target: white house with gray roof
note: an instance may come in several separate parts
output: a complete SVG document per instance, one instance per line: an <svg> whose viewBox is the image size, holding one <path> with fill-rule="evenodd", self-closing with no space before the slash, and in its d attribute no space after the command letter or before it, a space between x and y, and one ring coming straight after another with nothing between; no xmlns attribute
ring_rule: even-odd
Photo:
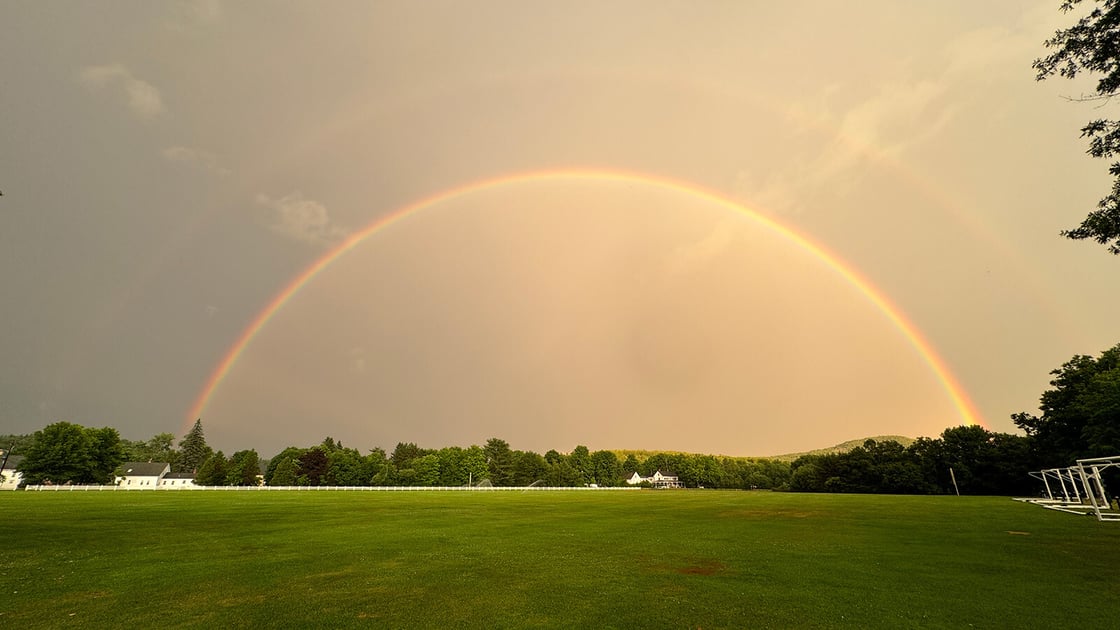
<svg viewBox="0 0 1120 630"><path fill-rule="evenodd" d="M121 474L117 476L116 486L128 489L155 489L161 485L161 481L170 471L170 464L163 462L125 462L121 468Z"/></svg>
<svg viewBox="0 0 1120 630"><path fill-rule="evenodd" d="M164 475L160 480L159 487L162 489L170 489L193 488L197 487L194 482L194 474L187 472L172 472Z"/></svg>

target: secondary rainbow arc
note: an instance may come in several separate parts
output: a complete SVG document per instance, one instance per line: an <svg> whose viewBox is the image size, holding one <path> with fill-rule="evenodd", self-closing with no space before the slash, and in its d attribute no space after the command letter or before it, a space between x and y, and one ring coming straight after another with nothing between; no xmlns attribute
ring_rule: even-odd
<svg viewBox="0 0 1120 630"><path fill-rule="evenodd" d="M522 172L469 183L425 197L377 219L351 235L307 267L279 291L245 328L209 376L184 420L189 424L202 415L214 394L248 346L277 312L316 276L374 234L413 214L465 195L517 183L568 179L640 184L691 195L739 213L780 234L816 257L860 292L899 330L930 368L964 423L984 426L981 416L965 390L944 360L915 324L905 317L900 309L853 267L808 237L783 224L723 195L694 185L664 177L624 171L572 169Z"/></svg>

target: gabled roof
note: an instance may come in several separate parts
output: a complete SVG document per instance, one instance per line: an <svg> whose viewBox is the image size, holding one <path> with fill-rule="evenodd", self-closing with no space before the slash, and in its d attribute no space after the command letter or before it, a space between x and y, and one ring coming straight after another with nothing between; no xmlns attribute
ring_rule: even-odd
<svg viewBox="0 0 1120 630"><path fill-rule="evenodd" d="M9 455L7 461L3 465L3 470L14 470L18 465L25 457L21 455Z"/></svg>
<svg viewBox="0 0 1120 630"><path fill-rule="evenodd" d="M190 472L172 472L164 475L163 479L195 479L195 474Z"/></svg>
<svg viewBox="0 0 1120 630"><path fill-rule="evenodd" d="M121 468L122 471L121 476L145 476L158 477L168 469L169 464L165 462L125 462Z"/></svg>

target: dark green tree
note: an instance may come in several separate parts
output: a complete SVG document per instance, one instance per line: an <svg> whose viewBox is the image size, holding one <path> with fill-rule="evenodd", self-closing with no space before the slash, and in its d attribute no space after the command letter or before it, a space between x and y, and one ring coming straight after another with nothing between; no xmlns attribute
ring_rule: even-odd
<svg viewBox="0 0 1120 630"><path fill-rule="evenodd" d="M356 449L344 448L338 445L335 450L328 453L328 467L326 483L333 486L357 486L368 485L369 481L362 457Z"/></svg>
<svg viewBox="0 0 1120 630"><path fill-rule="evenodd" d="M371 486L390 486L399 485L400 479L396 469L392 462L386 459L380 463L371 478L370 483Z"/></svg>
<svg viewBox="0 0 1120 630"><path fill-rule="evenodd" d="M462 462L464 455L464 449L457 446L452 446L439 449L435 454L438 460L439 466L439 481L437 485L444 486L454 486L465 485L467 482L467 476L462 467Z"/></svg>
<svg viewBox="0 0 1120 630"><path fill-rule="evenodd" d="M108 484L113 482L113 474L119 465L125 461L124 454L119 434L116 429L109 427L85 430L89 438L90 457L91 463L90 476L87 483Z"/></svg>
<svg viewBox="0 0 1120 630"><path fill-rule="evenodd" d="M1068 466L1079 458L1113 455L1120 451L1120 344L1105 351L1097 358L1078 354L1052 372L1051 389L1044 392L1040 399L1040 416L1024 413L1014 414L1012 418L1016 425L1034 440L1035 449L1044 467Z"/></svg>
<svg viewBox="0 0 1120 630"><path fill-rule="evenodd" d="M221 486L228 485L228 473L229 463L221 450L213 453L199 466L195 475L195 484L203 486Z"/></svg>
<svg viewBox="0 0 1120 630"><path fill-rule="evenodd" d="M387 477L386 475L387 469L391 466L386 453L382 448L378 447L371 449L369 454L363 457L362 464L363 485L390 485L386 483L378 483L378 480L384 481Z"/></svg>
<svg viewBox="0 0 1120 630"><path fill-rule="evenodd" d="M475 444L464 450L461 462L461 478L462 483L466 483L477 484L488 477L489 469L486 460L486 455L483 449Z"/></svg>
<svg viewBox="0 0 1120 630"><path fill-rule="evenodd" d="M572 485L577 486L584 486L592 482L592 467L590 457L590 453L587 447L582 445L577 445L568 456L568 462L576 472L577 478Z"/></svg>
<svg viewBox="0 0 1120 630"><path fill-rule="evenodd" d="M258 486L258 476L260 472L260 461L259 456L255 450L243 450L234 453L230 458L226 476L226 485L237 486Z"/></svg>
<svg viewBox="0 0 1120 630"><path fill-rule="evenodd" d="M439 486L440 474L439 458L437 454L429 453L429 454L416 458L412 462L412 469L415 475L411 483L418 486Z"/></svg>
<svg viewBox="0 0 1120 630"><path fill-rule="evenodd" d="M582 474L573 467L568 457L561 455L559 459L554 459L552 463L548 463L548 467L545 477L545 481L548 486L555 487L580 487L585 485Z"/></svg>
<svg viewBox="0 0 1120 630"><path fill-rule="evenodd" d="M497 438L490 438L483 449L487 462L489 473L489 479L494 486L509 486L513 484L513 453L507 441Z"/></svg>
<svg viewBox="0 0 1120 630"><path fill-rule="evenodd" d="M589 458L591 469L591 475L593 482L602 487L610 487L617 486L622 480L622 467L616 455L612 451L602 450L591 453Z"/></svg>
<svg viewBox="0 0 1120 630"><path fill-rule="evenodd" d="M1120 23L1120 0L1094 0L1092 8L1082 15L1073 26L1056 32L1044 45L1051 51L1049 55L1035 60L1033 65L1038 80L1044 80L1055 75L1070 79L1082 74L1095 76L1097 81L1094 93L1074 100L1096 101L1103 106L1115 95L1120 87L1120 38L1117 34ZM1111 253L1120 255L1120 162L1113 161L1108 171L1115 179L1111 192L1098 203L1097 209L1091 212L1077 228L1061 232L1065 236L1074 239L1092 239L1107 246ZM1088 153L1093 157L1114 160L1120 155L1120 121L1099 118L1091 121L1081 129L1082 137L1089 139ZM1083 4L1081 0L1064 0L1059 8L1065 13L1073 11Z"/></svg>
<svg viewBox="0 0 1120 630"><path fill-rule="evenodd" d="M172 469L177 469L178 453L174 448L174 435L170 433L160 433L145 441L134 441L121 439L121 445L124 452L125 461L144 462L166 462L172 465Z"/></svg>
<svg viewBox="0 0 1120 630"><path fill-rule="evenodd" d="M513 477L511 485L518 486L531 486L539 482L544 483L548 468L547 462L540 454L529 451L514 451L512 473Z"/></svg>
<svg viewBox="0 0 1120 630"><path fill-rule="evenodd" d="M291 457L284 457L274 469L268 485L275 486L292 486L296 485L296 467L295 458Z"/></svg>
<svg viewBox="0 0 1120 630"><path fill-rule="evenodd" d="M108 427L95 429L61 421L51 425L36 433L33 446L27 451L27 457L21 464L20 469L29 484L41 483L48 480L54 483L111 484L114 470L124 461L124 453L119 435L115 429Z"/></svg>
<svg viewBox="0 0 1120 630"><path fill-rule="evenodd" d="M73 483L92 483L94 476L94 459L91 452L91 441L89 433L82 426L66 422L56 422L35 433L33 446L27 450L25 458L18 467L27 483L33 485L49 482L56 484Z"/></svg>
<svg viewBox="0 0 1120 630"><path fill-rule="evenodd" d="M205 461L210 457L212 450L206 443L200 419L197 419L193 426L180 443L180 455L178 464L180 472L196 472Z"/></svg>
<svg viewBox="0 0 1120 630"><path fill-rule="evenodd" d="M316 446L306 451L299 457L297 471L297 479L300 481L312 486L323 485L329 469L329 460L322 447Z"/></svg>
<svg viewBox="0 0 1120 630"><path fill-rule="evenodd" d="M426 454L425 450L419 447L414 443L398 443L390 457L391 462L399 469L411 468L411 461Z"/></svg>
<svg viewBox="0 0 1120 630"><path fill-rule="evenodd" d="M626 477L639 470L639 463L636 457L633 453L629 453L622 464L622 469Z"/></svg>
<svg viewBox="0 0 1120 630"><path fill-rule="evenodd" d="M270 460L266 468L264 479L265 485L279 485L283 486L294 485L294 472L296 469L296 463L305 450L298 447L291 446L284 449ZM292 463L293 476L291 480L286 480L284 483L274 482L273 477L276 473L277 469L283 464L286 459Z"/></svg>

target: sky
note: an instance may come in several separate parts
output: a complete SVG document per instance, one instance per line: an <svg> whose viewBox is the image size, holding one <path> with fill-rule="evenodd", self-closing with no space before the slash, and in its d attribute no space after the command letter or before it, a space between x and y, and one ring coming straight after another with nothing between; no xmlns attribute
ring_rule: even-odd
<svg viewBox="0 0 1120 630"><path fill-rule="evenodd" d="M1056 2L594 2L208 2L0 2L0 433L30 433L58 420L116 428L129 440L184 433L198 416L213 448L273 453L331 437L362 450L412 441L427 449L505 439L516 449L659 449L760 456L812 449L871 435L928 436L973 420L994 431L1015 432L1010 414L1035 410L1052 371L1075 354L1095 355L1117 343L1116 258L1094 244L1062 239L1110 188L1107 165L1088 157L1078 129L1107 108L1068 100L1092 90L1090 82L1035 81L1031 65L1049 34L1073 21Z"/></svg>

